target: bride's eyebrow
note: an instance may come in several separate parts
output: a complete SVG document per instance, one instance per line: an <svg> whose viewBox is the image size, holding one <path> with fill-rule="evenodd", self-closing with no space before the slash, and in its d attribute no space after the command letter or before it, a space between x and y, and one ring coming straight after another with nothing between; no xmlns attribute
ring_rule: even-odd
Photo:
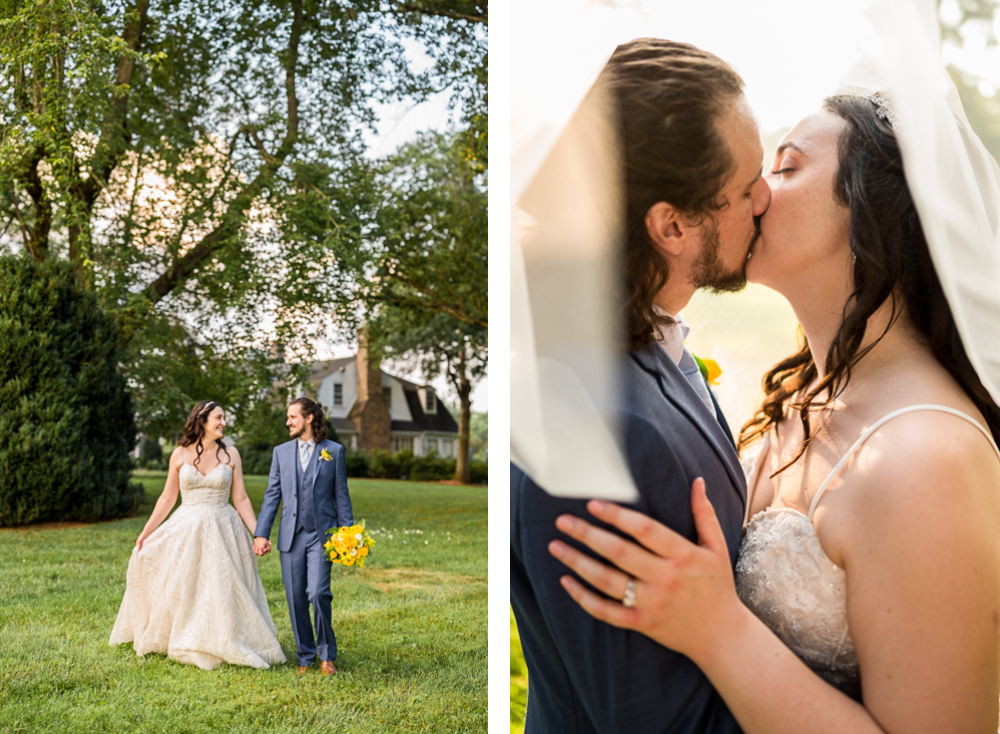
<svg viewBox="0 0 1000 734"><path fill-rule="evenodd" d="M791 141L788 141L778 146L776 150L776 155L781 155L786 149L791 148L803 155L806 153L795 143Z"/></svg>

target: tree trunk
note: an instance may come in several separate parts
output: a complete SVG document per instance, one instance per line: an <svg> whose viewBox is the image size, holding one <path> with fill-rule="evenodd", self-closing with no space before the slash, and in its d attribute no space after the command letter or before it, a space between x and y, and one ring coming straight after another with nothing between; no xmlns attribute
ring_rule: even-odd
<svg viewBox="0 0 1000 734"><path fill-rule="evenodd" d="M454 480L468 485L471 480L469 453L469 448L471 413L471 385L465 367L465 359L460 359L459 367L455 385L460 401L458 448L458 453Z"/></svg>

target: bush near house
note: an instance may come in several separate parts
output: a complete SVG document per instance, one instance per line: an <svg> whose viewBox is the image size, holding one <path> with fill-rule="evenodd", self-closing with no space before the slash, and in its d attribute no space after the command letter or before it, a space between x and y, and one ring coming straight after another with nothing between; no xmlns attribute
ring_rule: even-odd
<svg viewBox="0 0 1000 734"><path fill-rule="evenodd" d="M454 458L443 458L433 451L425 456L416 457L411 449L404 449L393 454L385 450L361 451L350 451L345 454L347 477L364 477L384 479L397 479L415 481L433 481L450 480L454 477L456 461ZM472 484L487 484L487 462L473 461L470 466Z"/></svg>

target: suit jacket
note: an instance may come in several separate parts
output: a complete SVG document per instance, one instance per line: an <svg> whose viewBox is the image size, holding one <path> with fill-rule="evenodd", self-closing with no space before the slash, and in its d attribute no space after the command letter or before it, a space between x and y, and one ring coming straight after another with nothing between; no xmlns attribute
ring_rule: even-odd
<svg viewBox="0 0 1000 734"><path fill-rule="evenodd" d="M311 494L313 517L318 535L324 540L326 530L354 523L353 512L347 483L344 450L340 444L324 439L314 447L310 461L302 475L306 497ZM272 463L267 486L254 533L255 537L269 537L279 504L282 508L277 547L280 552L287 552L291 547L299 511L297 493L296 464L300 462L297 438L276 447L273 452ZM332 460L321 460L321 453L325 448Z"/></svg>
<svg viewBox="0 0 1000 734"><path fill-rule="evenodd" d="M641 635L594 620L568 596L557 580L569 570L548 553L547 544L557 536L590 554L589 550L555 530L555 517L566 512L597 522L585 510L585 501L549 496L518 468L511 466L511 598L530 678L525 734L559 732L644 734L650 732L731 734L741 729L705 676L689 659ZM718 515L734 566L738 549L746 495L745 481L731 436L716 402L714 416L664 350L657 344L629 354L622 369L624 453L641 498L631 507L655 518L691 540L697 539L689 502L692 481L699 476L705 477L708 495Z"/></svg>

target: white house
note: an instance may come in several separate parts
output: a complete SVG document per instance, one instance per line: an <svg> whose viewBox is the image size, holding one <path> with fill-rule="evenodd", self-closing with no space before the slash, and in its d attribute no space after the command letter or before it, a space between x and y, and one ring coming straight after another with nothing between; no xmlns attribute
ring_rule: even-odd
<svg viewBox="0 0 1000 734"><path fill-rule="evenodd" d="M413 383L407 380L390 375L380 369L382 401L388 411L390 420L390 451L395 452L409 447L419 457L435 450L441 457L458 457L458 425L448 410L439 400L432 387ZM312 376L309 381L324 411L336 430L340 440L349 451L359 448L359 430L350 416L359 398L358 363L363 360L363 354L337 359L314 363Z"/></svg>

